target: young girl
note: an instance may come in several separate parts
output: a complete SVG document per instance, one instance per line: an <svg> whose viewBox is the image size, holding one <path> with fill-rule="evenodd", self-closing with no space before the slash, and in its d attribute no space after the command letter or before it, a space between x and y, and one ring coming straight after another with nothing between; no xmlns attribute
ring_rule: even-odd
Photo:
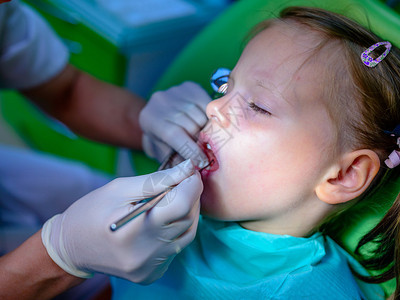
<svg viewBox="0 0 400 300"><path fill-rule="evenodd" d="M384 297L378 286L356 282L351 270L366 275L360 265L328 237L318 230L337 214L357 202L364 192L379 180L387 168L384 162L391 163L387 156L396 148L396 137L389 134L400 121L400 109L397 97L400 84L400 54L388 43L375 45L382 40L355 23L341 16L318 9L304 8L290 8L283 11L280 18L260 24L229 77L229 81L220 88L224 96L210 103L207 108L209 123L200 134L199 141L211 162L210 167L202 171L204 186L201 202L202 216L195 241L178 255L162 278L151 286L140 286L118 279L113 280L115 299L259 299L380 299Z"/></svg>

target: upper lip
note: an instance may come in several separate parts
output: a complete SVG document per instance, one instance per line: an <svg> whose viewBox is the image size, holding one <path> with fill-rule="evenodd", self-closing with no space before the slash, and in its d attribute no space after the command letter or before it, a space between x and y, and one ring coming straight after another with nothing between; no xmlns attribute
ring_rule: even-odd
<svg viewBox="0 0 400 300"><path fill-rule="evenodd" d="M198 144L202 147L203 147L207 144L210 145L211 149L216 159L219 160L217 156L216 147L215 143L214 143L208 135L203 131L201 131L198 138Z"/></svg>
<svg viewBox="0 0 400 300"><path fill-rule="evenodd" d="M205 133L203 131L201 132L200 133L198 139L198 144L200 144L202 146L206 144L208 144L212 147L210 148L215 148L212 146L213 144L210 137Z"/></svg>

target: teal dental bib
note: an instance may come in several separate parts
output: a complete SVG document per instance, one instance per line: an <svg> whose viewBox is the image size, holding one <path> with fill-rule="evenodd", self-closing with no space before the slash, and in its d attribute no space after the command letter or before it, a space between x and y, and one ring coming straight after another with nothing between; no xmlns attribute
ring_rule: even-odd
<svg viewBox="0 0 400 300"><path fill-rule="evenodd" d="M165 275L154 283L147 286L142 286L120 279L112 278L113 292L114 299L259 299L364 299L363 294L371 295L376 299L383 299L383 293L379 287L371 285L363 286L363 293L358 286L346 262L350 261L358 271L357 263L332 240L317 233L307 238L301 238L284 235L277 235L247 230L236 223L230 222L220 222L202 218L199 223L198 234L195 240L174 259Z"/></svg>

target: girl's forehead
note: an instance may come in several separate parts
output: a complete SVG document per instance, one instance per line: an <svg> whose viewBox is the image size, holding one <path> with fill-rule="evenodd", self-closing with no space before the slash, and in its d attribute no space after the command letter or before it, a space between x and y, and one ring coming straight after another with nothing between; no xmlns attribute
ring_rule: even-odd
<svg viewBox="0 0 400 300"><path fill-rule="evenodd" d="M304 67L308 68L311 64L313 68L318 68L318 65L323 65L323 59L313 58L317 46L321 39L317 40L314 35L310 36L307 31L299 30L291 23L278 22L273 24L256 35L248 44L244 50L232 74L241 73L255 73L262 74L263 79L268 79L276 77L286 80L299 73Z"/></svg>
<svg viewBox="0 0 400 300"><path fill-rule="evenodd" d="M293 22L287 23L288 22L279 21L272 24L252 38L244 50L242 55L246 56L249 52L257 59L264 59L269 58L271 64L278 63L282 64L287 63L292 63L296 60L298 64L310 57L318 46L322 41L322 36L303 26L297 25Z"/></svg>
<svg viewBox="0 0 400 300"><path fill-rule="evenodd" d="M257 33L253 38L253 39L260 35L265 34L267 31L271 37L277 41L287 39L293 43L297 44L299 46L307 48L312 48L317 43L321 40L322 36L320 33L312 29L306 25L301 24L292 20L286 20L276 19L271 22L262 30Z"/></svg>
<svg viewBox="0 0 400 300"><path fill-rule="evenodd" d="M320 101L327 78L326 73L324 60L325 54L317 54L315 50L322 39L318 40L316 35L309 35L307 30L301 30L295 26L294 22L289 23L279 22L273 24L264 30L258 33L248 44L233 71L232 76L234 80L245 82L248 87L253 88L258 84L283 97L285 101L292 105L302 103L313 103L318 100L319 104L325 104Z"/></svg>

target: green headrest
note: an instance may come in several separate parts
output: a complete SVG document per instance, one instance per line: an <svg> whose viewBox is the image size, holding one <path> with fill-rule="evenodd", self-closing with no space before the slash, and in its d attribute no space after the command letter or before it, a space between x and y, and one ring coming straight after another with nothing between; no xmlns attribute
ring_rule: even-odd
<svg viewBox="0 0 400 300"><path fill-rule="evenodd" d="M156 90L162 90L189 80L199 83L207 90L211 92L209 80L213 71L219 67L233 68L245 46L244 41L251 28L262 20L278 16L282 9L289 6L303 6L318 7L350 17L384 39L388 40L398 47L400 46L400 16L381 2L370 0L326 0L322 1L292 0L284 1L262 0L241 0L234 4L195 38L184 50L164 74L156 86ZM345 224L333 237L350 253L354 250L360 238L380 220L393 201L398 192L400 184L398 174L393 172L386 176L384 183L361 204L356 206L344 214L341 221ZM388 294L392 292L394 287L394 282L382 285Z"/></svg>

